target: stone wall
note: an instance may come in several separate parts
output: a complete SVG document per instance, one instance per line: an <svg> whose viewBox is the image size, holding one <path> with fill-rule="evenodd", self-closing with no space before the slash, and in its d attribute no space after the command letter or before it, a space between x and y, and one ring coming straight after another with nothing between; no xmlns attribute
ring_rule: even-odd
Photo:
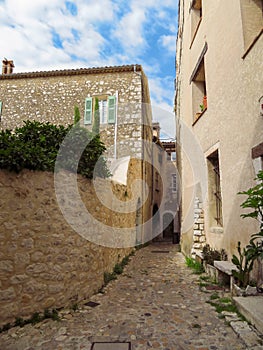
<svg viewBox="0 0 263 350"><path fill-rule="evenodd" d="M0 326L8 322L14 321L16 317L29 317L35 312L42 311L46 308L57 308L87 299L99 290L103 283L103 276L105 271L111 271L115 264L130 252L131 248L116 249L94 244L77 234L65 220L57 203L54 188L54 177L52 173L25 170L18 174L0 170L0 186L1 190L0 205L0 295ZM109 225L114 224L120 227L134 226L136 213L118 215L114 222L113 215L110 209L104 210L98 200L91 182L81 177L78 177L80 195L84 202L90 206L96 214L97 219ZM131 195L123 185L114 185L120 199L125 198L129 199ZM94 231L94 235L100 233Z"/></svg>
<svg viewBox="0 0 263 350"><path fill-rule="evenodd" d="M147 123L151 128L151 112L149 108L142 110L142 103L150 104L150 99L147 78L139 66L139 72L125 67L93 69L83 70L22 73L7 75L0 75L0 100L2 104L2 110L0 122L0 129L11 129L22 126L24 120L36 120L42 122L49 122L53 124L64 125L73 124L74 118L74 106L79 106L82 125L84 122L85 99L89 97L112 96L118 92L117 117L117 157L123 157L132 154L138 157L142 154L142 145L139 141L145 137L142 123ZM102 141L106 144L108 156L114 156L115 124L101 124ZM151 142L151 132L146 138ZM93 125L86 125L90 130Z"/></svg>
<svg viewBox="0 0 263 350"><path fill-rule="evenodd" d="M195 198L194 207L194 217L193 238L193 244L191 252L191 256L195 259L197 253L199 255L203 253L202 252L203 248L206 243L206 238L204 228L204 215L203 206L198 197Z"/></svg>

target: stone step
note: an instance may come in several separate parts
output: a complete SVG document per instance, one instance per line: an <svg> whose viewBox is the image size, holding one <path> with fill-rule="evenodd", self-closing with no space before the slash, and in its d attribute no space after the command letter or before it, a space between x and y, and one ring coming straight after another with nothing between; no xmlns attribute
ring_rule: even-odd
<svg viewBox="0 0 263 350"><path fill-rule="evenodd" d="M262 334L263 334L263 296L249 296L245 297L235 297L233 298L238 309L242 315L244 315L247 320Z"/></svg>

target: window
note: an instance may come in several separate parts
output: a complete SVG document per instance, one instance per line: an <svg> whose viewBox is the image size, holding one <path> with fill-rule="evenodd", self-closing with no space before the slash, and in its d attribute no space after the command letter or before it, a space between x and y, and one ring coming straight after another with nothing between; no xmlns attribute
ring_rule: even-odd
<svg viewBox="0 0 263 350"><path fill-rule="evenodd" d="M107 100L99 100L99 107L100 123L102 124L106 124L107 122Z"/></svg>
<svg viewBox="0 0 263 350"><path fill-rule="evenodd" d="M252 148L252 158L253 164L255 171L256 175L260 170L263 170L263 142Z"/></svg>
<svg viewBox="0 0 263 350"><path fill-rule="evenodd" d="M99 96L98 99L99 105L100 123L103 124L111 123L113 124L115 123L116 113L116 97L114 96ZM94 119L95 105L95 98L97 97L86 97L85 101L84 124L87 125L92 124Z"/></svg>
<svg viewBox="0 0 263 350"><path fill-rule="evenodd" d="M176 161L176 152L171 152L171 161Z"/></svg>
<svg viewBox="0 0 263 350"><path fill-rule="evenodd" d="M218 150L214 151L208 158L208 177L209 185L208 183L209 193L209 212L210 226L223 226L222 209L221 189L220 172Z"/></svg>
<svg viewBox="0 0 263 350"><path fill-rule="evenodd" d="M199 58L190 78L190 83L192 83L192 103L194 118L194 122L206 111L207 107L207 96L206 85L205 66L205 62L204 57L207 51L207 45L206 43Z"/></svg>
<svg viewBox="0 0 263 350"><path fill-rule="evenodd" d="M172 174L172 192L176 192L176 174Z"/></svg>
<svg viewBox="0 0 263 350"><path fill-rule="evenodd" d="M202 0L193 0L191 4L191 9L190 7L191 15L191 43L190 48L192 45L194 40L201 22L202 18Z"/></svg>
<svg viewBox="0 0 263 350"><path fill-rule="evenodd" d="M244 44L245 54L243 58L257 40L263 31L263 0L240 0L243 31Z"/></svg>

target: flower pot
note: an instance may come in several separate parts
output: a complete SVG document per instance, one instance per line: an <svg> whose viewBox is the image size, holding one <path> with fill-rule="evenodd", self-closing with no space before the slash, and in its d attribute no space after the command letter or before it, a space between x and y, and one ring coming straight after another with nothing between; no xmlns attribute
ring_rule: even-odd
<svg viewBox="0 0 263 350"><path fill-rule="evenodd" d="M207 109L207 96L205 96L207 95L203 96L203 103L204 109Z"/></svg>

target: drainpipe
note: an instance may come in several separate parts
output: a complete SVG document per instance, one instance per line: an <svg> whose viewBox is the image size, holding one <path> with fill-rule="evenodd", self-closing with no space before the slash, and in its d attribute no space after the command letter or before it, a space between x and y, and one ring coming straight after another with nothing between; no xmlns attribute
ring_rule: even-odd
<svg viewBox="0 0 263 350"><path fill-rule="evenodd" d="M114 138L114 158L116 161L117 157L117 134L118 118L118 92L116 89L115 95L116 99L115 108L115 121Z"/></svg>

